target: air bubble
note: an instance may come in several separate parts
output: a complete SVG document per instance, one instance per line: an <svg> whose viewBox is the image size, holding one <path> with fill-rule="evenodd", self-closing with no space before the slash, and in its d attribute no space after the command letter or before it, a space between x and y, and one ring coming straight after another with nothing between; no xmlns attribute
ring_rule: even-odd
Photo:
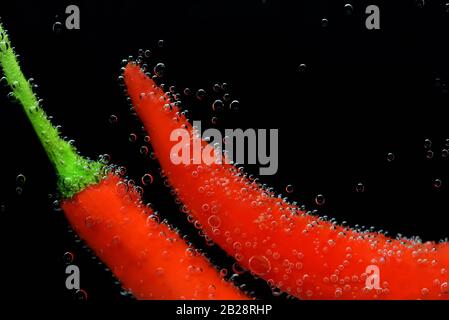
<svg viewBox="0 0 449 320"><path fill-rule="evenodd" d="M219 272L221 277L226 277L228 273L228 270L225 268L224 268L219 271L221 272Z"/></svg>
<svg viewBox="0 0 449 320"><path fill-rule="evenodd" d="M16 187L16 194L20 196L20 194L21 196L23 192L23 188L21 187Z"/></svg>
<svg viewBox="0 0 449 320"><path fill-rule="evenodd" d="M147 186L153 183L154 179L152 175L147 173L147 174L144 175L141 179L142 184L145 186Z"/></svg>
<svg viewBox="0 0 449 320"><path fill-rule="evenodd" d="M103 154L105 155L101 155L99 158L99 161L103 163L103 164L107 164L110 163L111 159L111 156L108 154Z"/></svg>
<svg viewBox="0 0 449 320"><path fill-rule="evenodd" d="M348 3L344 5L344 12L346 16L352 15L352 14L354 10L353 6L350 4Z"/></svg>
<svg viewBox="0 0 449 320"><path fill-rule="evenodd" d="M361 182L357 184L355 190L356 188L356 192L358 193L361 193L365 191L365 187L363 183L361 183Z"/></svg>
<svg viewBox="0 0 449 320"><path fill-rule="evenodd" d="M53 209L55 212L59 212L62 211L60 204L61 203L57 200L55 200L54 202L53 200L52 207L53 205Z"/></svg>
<svg viewBox="0 0 449 320"><path fill-rule="evenodd" d="M273 296L278 297L282 295L282 291L278 288L274 287L273 289L272 287L272 294Z"/></svg>
<svg viewBox="0 0 449 320"><path fill-rule="evenodd" d="M158 226L160 222L160 220L158 216L154 214L153 214L149 216L146 221L146 225L152 229L156 229Z"/></svg>
<svg viewBox="0 0 449 320"><path fill-rule="evenodd" d="M430 149L432 145L432 141L429 139L425 139L424 142L424 148L426 149Z"/></svg>
<svg viewBox="0 0 449 320"><path fill-rule="evenodd" d="M221 224L221 220L219 216L215 215L211 215L210 217L209 215L208 222L209 226L213 228L219 228Z"/></svg>
<svg viewBox="0 0 449 320"><path fill-rule="evenodd" d="M17 175L16 179L16 183L19 185L21 185L25 184L26 180L26 177L22 174L18 174L20 175Z"/></svg>
<svg viewBox="0 0 449 320"><path fill-rule="evenodd" d="M162 39L158 41L158 47L163 48L165 44L164 40Z"/></svg>
<svg viewBox="0 0 449 320"><path fill-rule="evenodd" d="M156 76L159 77L163 77L163 76L165 72L165 64L161 63L160 63L156 64L156 65L153 70Z"/></svg>
<svg viewBox="0 0 449 320"><path fill-rule="evenodd" d="M221 91L222 89L221 85L217 83L215 84L214 84L212 88L214 92L218 92L217 93Z"/></svg>
<svg viewBox="0 0 449 320"><path fill-rule="evenodd" d="M198 89L196 93L196 95L197 99L202 100L206 97L206 91L203 89Z"/></svg>
<svg viewBox="0 0 449 320"><path fill-rule="evenodd" d="M335 297L338 298L342 296L343 292L341 288L337 288L335 291Z"/></svg>
<svg viewBox="0 0 449 320"><path fill-rule="evenodd" d="M145 156L148 155L149 151L149 148L146 146L141 146L140 149L140 154L145 155Z"/></svg>
<svg viewBox="0 0 449 320"><path fill-rule="evenodd" d="M392 154L391 152L387 154L387 158L386 156L388 162L391 162L395 160L395 156L393 152Z"/></svg>
<svg viewBox="0 0 449 320"><path fill-rule="evenodd" d="M57 34L60 34L62 32L63 28L63 26L61 22L58 21L54 23L52 27L52 31Z"/></svg>
<svg viewBox="0 0 449 320"><path fill-rule="evenodd" d="M325 198L322 194L318 194L315 198L315 203L320 206L323 205L324 205L325 202Z"/></svg>
<svg viewBox="0 0 449 320"><path fill-rule="evenodd" d="M71 252L65 252L63 255L63 260L65 264L71 264L74 260L74 254Z"/></svg>
<svg viewBox="0 0 449 320"><path fill-rule="evenodd" d="M302 63L301 65L300 63L299 70L301 72L305 72L307 68L306 64Z"/></svg>
<svg viewBox="0 0 449 320"><path fill-rule="evenodd" d="M245 271L245 269L237 263L235 263L237 262L233 263L232 268L233 272L238 275L243 274Z"/></svg>
<svg viewBox="0 0 449 320"><path fill-rule="evenodd" d="M137 141L137 135L133 133L132 132L129 136L129 141L133 143Z"/></svg>
<svg viewBox="0 0 449 320"><path fill-rule="evenodd" d="M113 114L109 116L109 120L108 120L110 124L114 125L118 123L118 117L115 115Z"/></svg>
<svg viewBox="0 0 449 320"><path fill-rule="evenodd" d="M252 256L249 260L249 269L254 273L258 275L264 275L271 271L271 265L269 259L264 256Z"/></svg>
<svg viewBox="0 0 449 320"><path fill-rule="evenodd" d="M321 26L324 28L328 27L329 22L328 19L324 18L321 20Z"/></svg>
<svg viewBox="0 0 449 320"><path fill-rule="evenodd" d="M75 298L78 300L83 300L81 301L87 300L88 296L86 291L82 289L80 289L75 292Z"/></svg>
<svg viewBox="0 0 449 320"><path fill-rule="evenodd" d="M234 111L239 111L240 107L240 102L237 100L233 100L230 104L229 106L230 110L236 112Z"/></svg>
<svg viewBox="0 0 449 320"><path fill-rule="evenodd" d="M195 250L192 248L190 247L186 249L185 252L186 257L194 257L195 255Z"/></svg>
<svg viewBox="0 0 449 320"><path fill-rule="evenodd" d="M434 179L433 184L434 187L436 188L440 188L442 185L442 180L437 178L438 179Z"/></svg>
<svg viewBox="0 0 449 320"><path fill-rule="evenodd" d="M292 193L294 190L293 185L289 184L290 185L287 185L285 189L287 193Z"/></svg>
<svg viewBox="0 0 449 320"><path fill-rule="evenodd" d="M440 286L440 292L444 294L449 293L449 283L447 282L443 282Z"/></svg>
<svg viewBox="0 0 449 320"><path fill-rule="evenodd" d="M212 110L216 112L222 111L224 105L222 100L217 99L217 100L214 101L212 105Z"/></svg>

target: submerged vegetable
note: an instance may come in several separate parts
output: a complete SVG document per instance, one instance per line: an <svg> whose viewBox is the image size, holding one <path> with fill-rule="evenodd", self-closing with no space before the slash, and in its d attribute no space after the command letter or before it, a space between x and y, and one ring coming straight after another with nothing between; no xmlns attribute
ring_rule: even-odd
<svg viewBox="0 0 449 320"><path fill-rule="evenodd" d="M187 213L195 218L195 225L200 226L211 239L237 260L239 264L265 280L272 286L299 298L310 299L449 299L449 243L422 242L408 239L393 239L379 233L359 231L332 223L303 211L247 177L231 164L199 163L193 159L189 164L175 164L171 159L171 154L180 141L171 138L172 133L180 129L188 129L190 138L184 147L194 157L198 146L201 152L212 153L216 157L222 156L205 141L200 140L196 131L178 108L151 79L144 74L139 65L131 62L125 67L124 80L131 100L150 137L154 151L171 185L185 206Z"/></svg>
<svg viewBox="0 0 449 320"><path fill-rule="evenodd" d="M22 106L43 146L55 168L58 176L58 188L63 198L62 207L67 218L79 235L110 269L121 282L124 287L140 299L248 299L231 284L226 282L204 256L198 254L180 238L178 234L164 223L159 222L151 209L143 205L138 192L128 185L126 181L117 175L109 173L102 162L92 161L81 156L70 143L61 138L57 129L52 125L32 91L31 86L22 73L5 31L0 24L0 60L6 79L12 90L12 94Z"/></svg>

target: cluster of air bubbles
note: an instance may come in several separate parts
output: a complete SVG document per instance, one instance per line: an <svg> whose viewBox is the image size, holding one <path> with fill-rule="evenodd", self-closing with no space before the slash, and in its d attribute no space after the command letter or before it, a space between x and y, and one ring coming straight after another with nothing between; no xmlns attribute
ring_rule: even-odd
<svg viewBox="0 0 449 320"><path fill-rule="evenodd" d="M425 158L429 160L434 158L435 154L433 150L432 149L432 142L430 139L426 139L425 138L424 143ZM446 159L449 157L449 149L448 151L449 145L449 139L446 139L444 145L441 150L439 154L440 154L441 158Z"/></svg>
<svg viewBox="0 0 449 320"><path fill-rule="evenodd" d="M104 154L99 156L99 161L104 164L106 165L110 163L111 161L111 156L108 154Z"/></svg>
<svg viewBox="0 0 449 320"><path fill-rule="evenodd" d="M423 144L425 152L425 158L429 160L433 158L434 157L434 153L432 149L432 141L429 139L425 139Z"/></svg>
<svg viewBox="0 0 449 320"><path fill-rule="evenodd" d="M183 98L188 99L189 103L204 103L205 105L210 107L213 113L211 117L211 124L217 124L219 120L218 115L227 110L232 112L236 112L240 110L240 101L233 98L229 92L229 85L225 82L221 83L214 83L209 91L203 88L199 88L195 90L188 87L185 88L179 92L172 86L167 94L174 103L174 105L179 107ZM196 98L197 101L191 101L192 98ZM187 111L181 112L185 116Z"/></svg>
<svg viewBox="0 0 449 320"><path fill-rule="evenodd" d="M415 0L415 3L418 8L423 8L425 5L425 0Z"/></svg>
<svg viewBox="0 0 449 320"><path fill-rule="evenodd" d="M24 186L26 181L26 177L22 174L18 174L16 178L16 191L17 195L21 195L23 192L23 186Z"/></svg>

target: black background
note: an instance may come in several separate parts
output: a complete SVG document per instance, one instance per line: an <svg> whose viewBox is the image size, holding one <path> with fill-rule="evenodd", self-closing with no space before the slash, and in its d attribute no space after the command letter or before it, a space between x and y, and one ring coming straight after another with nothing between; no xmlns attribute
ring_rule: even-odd
<svg viewBox="0 0 449 320"><path fill-rule="evenodd" d="M95 158L100 154L110 154L113 163L125 166L129 177L138 181L147 172L155 177L154 184L145 188L145 199L196 245L206 251L213 262L232 271L232 261L216 246L209 247L186 220L159 176L157 162L140 152L145 136L138 120L133 117L117 78L120 74L121 60L137 53L140 48L151 50L150 64L166 63L166 85L175 85L178 90L205 88L209 93L206 103L185 98L191 119L203 120L203 127L234 128L279 128L279 173L260 179L291 199L351 225L375 226L394 236L398 233L437 241L448 236L449 159L441 156L449 135L447 111L448 106L449 52L448 48L449 14L445 1L369 1L353 0L354 13L346 15L343 0L263 1L171 1L58 1L52 2L20 0L0 3L0 15L20 58L22 68L27 77L35 77L46 110L62 128L63 134L74 140L82 154ZM81 271L81 285L91 299L128 299L101 264L70 234L62 212L54 209L56 182L54 172L20 107L7 99L8 87L0 88L0 182L0 273L3 295L12 298L58 298L72 300L78 298L65 288L64 252L72 252ZM224 82L229 84L231 97L240 101L240 111L212 112L211 103L219 94L213 92L212 85ZM82 29L53 31L54 22L65 22L65 7L70 4L80 5ZM244 274L236 280L259 297L274 298L264 283ZM371 3L380 6L381 30L366 30L364 9ZM432 140L433 159L426 159L425 138ZM314 201L316 194L323 194L327 202L318 208ZM15 180L20 173L26 176L23 186ZM357 183L364 183L365 192L356 192ZM294 193L286 194L285 186L294 185ZM131 132L139 135L136 142L129 142ZM116 124L109 123L111 114L119 117ZM441 179L442 187L433 187L434 179ZM386 160L389 152L395 155L394 162ZM322 18L328 18L328 27L322 27ZM248 171L256 173L258 168L248 166ZM162 49L157 45L160 39L165 40Z"/></svg>

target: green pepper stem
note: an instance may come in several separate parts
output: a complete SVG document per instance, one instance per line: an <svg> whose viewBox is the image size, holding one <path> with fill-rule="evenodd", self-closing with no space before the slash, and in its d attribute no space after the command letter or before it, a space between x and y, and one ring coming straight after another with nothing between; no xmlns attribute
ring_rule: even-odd
<svg viewBox="0 0 449 320"><path fill-rule="evenodd" d="M90 160L79 155L75 147L61 137L58 129L53 126L45 113L39 104L38 100L33 92L31 84L26 79L21 70L15 54L10 42L8 36L0 22L0 61L4 74L4 78L10 87L14 98L21 104L23 108L57 173L58 179L58 188L64 198L69 198L73 196L89 185L97 183L100 179L102 175L104 165L100 162Z"/></svg>

